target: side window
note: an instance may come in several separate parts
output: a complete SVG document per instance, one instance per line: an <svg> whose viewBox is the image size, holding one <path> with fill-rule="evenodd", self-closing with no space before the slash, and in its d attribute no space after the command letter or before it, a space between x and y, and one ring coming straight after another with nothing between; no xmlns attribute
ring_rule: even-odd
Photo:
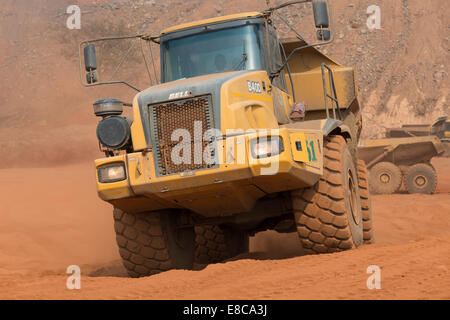
<svg viewBox="0 0 450 320"><path fill-rule="evenodd" d="M269 26L268 34L269 36L269 44L268 42L270 53L270 72L274 72L280 69L283 65L283 61L281 51L281 45L278 39L276 31L274 28ZM287 92L286 82L284 70L282 70L277 77L274 77L272 83L273 85L286 92Z"/></svg>

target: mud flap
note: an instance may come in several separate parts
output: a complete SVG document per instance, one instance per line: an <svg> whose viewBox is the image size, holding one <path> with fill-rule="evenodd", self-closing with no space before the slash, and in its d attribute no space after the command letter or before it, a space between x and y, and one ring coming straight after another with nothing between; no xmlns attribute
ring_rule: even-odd
<svg viewBox="0 0 450 320"><path fill-rule="evenodd" d="M192 269L194 263L195 245L195 232L193 226L183 226L184 218L188 218L181 216L184 214L170 213L160 215L165 233L166 238L168 245L169 254L175 269Z"/></svg>

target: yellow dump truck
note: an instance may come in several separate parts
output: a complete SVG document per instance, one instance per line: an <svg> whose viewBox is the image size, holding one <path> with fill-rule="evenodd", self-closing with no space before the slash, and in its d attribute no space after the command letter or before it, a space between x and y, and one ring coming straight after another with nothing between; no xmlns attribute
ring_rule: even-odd
<svg viewBox="0 0 450 320"><path fill-rule="evenodd" d="M97 136L106 157L95 161L99 197L114 206L115 228L119 249L124 265L132 277L142 277L173 269L191 269L197 264L214 263L248 251L249 237L260 231L297 232L306 253L327 253L350 249L374 241L367 172L364 162L357 159L357 149L362 123L353 68L341 65L317 50L317 46L332 43L332 21L328 2L322 1L312 2L317 33L318 43L308 44L297 31L294 39L279 39L272 18L283 8L310 1L289 1L261 12L245 13L194 22L170 28L157 35L136 35L139 41L157 43L160 48L160 83L137 93L132 103L133 119L123 118L124 103L117 99L101 99L94 104L95 114L103 119L98 123ZM121 83L136 88L125 81L100 82L97 70L95 42L111 39L101 38L80 43L80 61L83 83L87 86Z"/></svg>
<svg viewBox="0 0 450 320"><path fill-rule="evenodd" d="M431 162L432 159L445 153L445 145L435 136L419 136L415 137L389 138L361 141L358 151L358 156L365 161L370 172L370 179L371 192L379 194L391 194L399 191L403 184L409 193L433 194L436 190L438 181L437 173Z"/></svg>

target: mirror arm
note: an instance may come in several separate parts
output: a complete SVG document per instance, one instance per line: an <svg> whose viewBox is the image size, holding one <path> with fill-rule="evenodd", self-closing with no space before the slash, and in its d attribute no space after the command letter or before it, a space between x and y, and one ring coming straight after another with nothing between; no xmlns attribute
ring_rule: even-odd
<svg viewBox="0 0 450 320"><path fill-rule="evenodd" d="M83 83L83 85L87 87L91 87L103 85L120 84L121 84L125 85L138 92L140 92L142 91L129 83L125 81L108 81L106 82L100 82L93 84L89 84L87 85Z"/></svg>
<svg viewBox="0 0 450 320"><path fill-rule="evenodd" d="M303 49L310 47L316 47L326 45L332 42L333 40L333 38L328 41L323 43L321 43L311 44L296 48L290 53L282 67L275 72L272 73L272 75L277 76L286 66L289 61L295 53Z"/></svg>
<svg viewBox="0 0 450 320"><path fill-rule="evenodd" d="M303 41L306 42L306 40L297 32L293 26L289 24L290 23L279 14L277 13L274 14L279 18L287 25L289 29L295 33L297 37L298 38Z"/></svg>
<svg viewBox="0 0 450 320"><path fill-rule="evenodd" d="M311 47L317 47L327 45L333 42L334 40L334 33L332 32L334 29L334 23L331 4L329 4L329 11L330 23L331 37L329 41L319 43L311 44L307 44L307 45L296 48L291 52L285 61L282 67L281 67L275 72L271 73L271 76L276 77L286 66L289 61L293 56L295 53L303 49L305 49ZM290 3L288 5L292 4L294 3ZM308 2L312 2L310 1L305 1ZM290 1L293 2L295 1Z"/></svg>
<svg viewBox="0 0 450 320"><path fill-rule="evenodd" d="M82 63L83 59L82 58L82 49L84 45L107 40L120 40L138 38L145 40L149 40L159 43L155 41L160 37L156 37L146 34L140 34L136 35L132 35L116 37L105 37L93 39L82 41L79 45L79 61L80 81L82 86L89 87L97 86L102 85L119 84L123 84L138 92L142 91L129 83L125 81L112 81L102 82L91 84L86 84L83 80L83 75L84 75L83 71L84 69Z"/></svg>
<svg viewBox="0 0 450 320"><path fill-rule="evenodd" d="M141 39L140 42L140 46L141 52L145 65L146 69L150 82L150 86L153 86L153 82L152 77L147 60L147 58L146 58L143 46L143 41L145 41Z"/></svg>

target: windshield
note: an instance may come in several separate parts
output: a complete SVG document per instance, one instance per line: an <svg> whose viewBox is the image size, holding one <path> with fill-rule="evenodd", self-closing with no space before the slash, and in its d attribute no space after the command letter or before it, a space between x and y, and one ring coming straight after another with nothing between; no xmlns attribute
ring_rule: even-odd
<svg viewBox="0 0 450 320"><path fill-rule="evenodd" d="M169 82L184 78L189 78L209 74L240 70L264 70L261 52L260 34L258 25L245 25L247 26L238 27L189 36L164 42L162 46L163 68L163 76L164 82Z"/></svg>

